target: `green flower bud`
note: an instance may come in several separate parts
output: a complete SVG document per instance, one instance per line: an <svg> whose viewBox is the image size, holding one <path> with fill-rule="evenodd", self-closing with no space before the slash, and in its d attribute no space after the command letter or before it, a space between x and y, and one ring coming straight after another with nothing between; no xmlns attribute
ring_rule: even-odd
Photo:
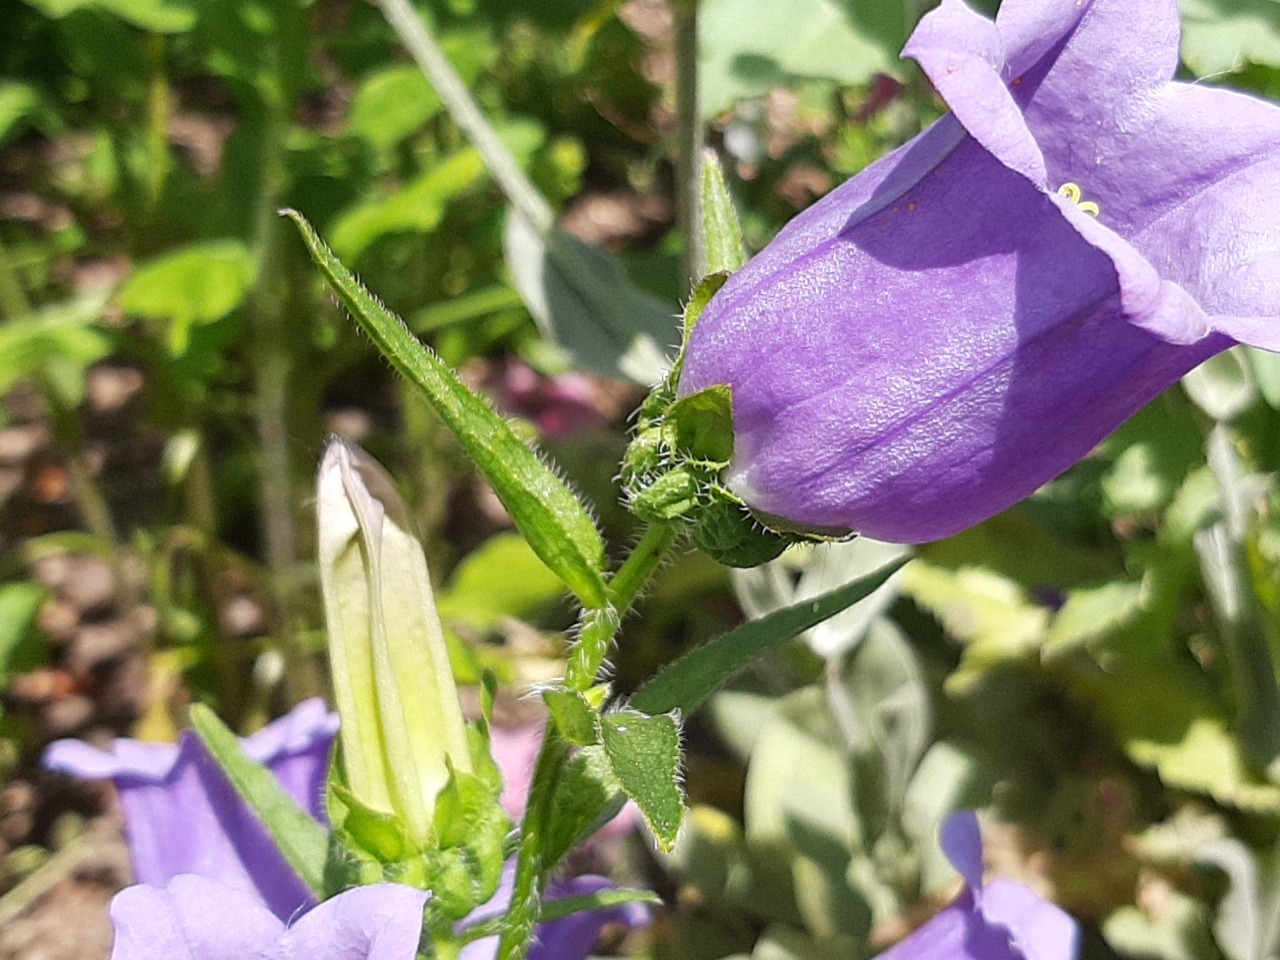
<svg viewBox="0 0 1280 960"><path fill-rule="evenodd" d="M432 817L437 796L449 778L448 764L461 771L472 770L466 732L422 548L413 533L407 506L382 468L357 446L335 439L325 452L317 484L320 567L336 706L341 718L340 745L346 784L355 797L370 808L399 817L410 840L425 846L432 834Z"/></svg>

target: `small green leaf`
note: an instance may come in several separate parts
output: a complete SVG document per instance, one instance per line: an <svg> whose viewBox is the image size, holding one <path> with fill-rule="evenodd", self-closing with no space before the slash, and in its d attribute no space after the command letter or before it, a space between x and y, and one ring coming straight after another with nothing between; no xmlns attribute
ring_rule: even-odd
<svg viewBox="0 0 1280 960"><path fill-rule="evenodd" d="M733 272L745 265L746 259L741 228L723 172L714 151L705 151L703 158L700 199L702 223L707 260L706 273Z"/></svg>
<svg viewBox="0 0 1280 960"><path fill-rule="evenodd" d="M121 305L125 312L139 316L169 321L169 350L175 357L185 353L190 343L192 327L221 320L239 306L248 295L256 276L256 264L248 248L237 240L221 240L196 244L147 262L136 270L121 290Z"/></svg>
<svg viewBox="0 0 1280 960"><path fill-rule="evenodd" d="M349 116L349 131L379 150L388 149L417 131L443 108L442 102L428 81L414 65L396 64L375 71L363 79L352 100Z"/></svg>
<svg viewBox="0 0 1280 960"><path fill-rule="evenodd" d="M725 466L732 460L734 448L732 401L731 389L725 385L716 385L679 400L668 410L664 425L670 447L690 459L717 466Z"/></svg>
<svg viewBox="0 0 1280 960"><path fill-rule="evenodd" d="M625 804L627 796L614 774L602 747L594 746L581 749L563 768L556 786L553 802L554 815L549 822L542 847L543 862L549 866L555 864L570 850L577 846L616 816Z"/></svg>
<svg viewBox="0 0 1280 960"><path fill-rule="evenodd" d="M423 393L494 488L519 529L539 557L590 608L602 608L608 603L602 573L606 562L603 542L592 518L568 486L514 433L510 425L481 399L471 392L434 352L420 343L398 318L385 309L333 255L306 220L294 210L282 211L295 222L315 261L353 317L395 367Z"/></svg>
<svg viewBox="0 0 1280 960"><path fill-rule="evenodd" d="M539 921L545 923L590 910L603 909L637 903L659 906L664 902L659 896L651 891L643 890L614 889L600 891L590 894L544 900Z"/></svg>
<svg viewBox="0 0 1280 960"><path fill-rule="evenodd" d="M600 734L597 728L597 714L580 691L562 688L544 690L542 695L560 732L570 742L577 746L590 746L600 742Z"/></svg>
<svg viewBox="0 0 1280 960"><path fill-rule="evenodd" d="M328 851L328 831L297 804L271 772L247 756L236 737L209 708L201 704L191 706L190 721L195 731L241 797L255 812L262 821L286 860L297 874L318 897L324 894L324 874Z"/></svg>
<svg viewBox="0 0 1280 960"><path fill-rule="evenodd" d="M44 644L41 636L35 628L36 617L50 593L41 585L27 581L0 586L0 686L4 685L9 674L15 671L32 669L39 664Z"/></svg>
<svg viewBox="0 0 1280 960"><path fill-rule="evenodd" d="M888 564L871 574L815 598L784 608L711 640L684 657L667 666L632 697L629 705L648 714L663 714L676 708L686 714L697 708L707 697L753 658L840 612L873 592L907 562L907 557Z"/></svg>
<svg viewBox="0 0 1280 960"><path fill-rule="evenodd" d="M642 812L662 850L670 852L674 847L684 812L684 803L679 781L681 748L679 724L673 714L649 716L634 710L624 710L601 717L601 726L603 745L617 779Z"/></svg>
<svg viewBox="0 0 1280 960"><path fill-rule="evenodd" d="M506 617L526 618L564 599L563 585L517 533L505 532L490 537L463 559L455 569L445 587L437 592L436 597L440 616L447 626L453 621L461 621L474 630L485 631L493 629Z"/></svg>
<svg viewBox="0 0 1280 960"><path fill-rule="evenodd" d="M439 909L452 919L460 919L493 896L499 883L505 859L505 843L512 825L498 798L498 791L476 775L453 770L453 776L439 795L434 819L438 832L439 853L429 867L428 881Z"/></svg>
<svg viewBox="0 0 1280 960"><path fill-rule="evenodd" d="M365 804L342 783L332 779L329 784L328 809L331 821L346 843L355 846L362 852L383 863L395 862L404 859L412 848L400 817L373 808Z"/></svg>

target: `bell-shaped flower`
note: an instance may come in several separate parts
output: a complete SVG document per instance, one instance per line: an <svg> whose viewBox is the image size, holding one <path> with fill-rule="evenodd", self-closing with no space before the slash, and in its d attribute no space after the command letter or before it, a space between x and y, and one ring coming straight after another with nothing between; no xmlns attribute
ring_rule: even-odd
<svg viewBox="0 0 1280 960"><path fill-rule="evenodd" d="M59 740L49 746L42 762L50 769L84 779L111 779L119 791L135 879L140 883L161 887L180 874L197 874L257 895L277 917L286 918L315 898L277 850L261 820L248 808L194 732L184 730L177 744L151 743L117 738L109 750L100 750L78 740ZM247 754L271 770L294 799L317 820L324 820L324 790L338 719L318 698L306 701L242 742Z"/></svg>
<svg viewBox="0 0 1280 960"><path fill-rule="evenodd" d="M1178 0L1004 0L994 23L956 0L945 0L921 22L904 52L922 67L952 112L796 218L716 294L692 334L679 389L684 396L721 383L731 387L736 445L726 484L757 512L806 526L849 529L894 542L924 542L951 534L1012 505L1076 461L1130 415L1194 366L1236 342L1280 350L1280 109L1261 100L1207 85L1173 82L1179 46Z"/></svg>
<svg viewBox="0 0 1280 960"><path fill-rule="evenodd" d="M376 884L348 889L297 917L279 918L251 894L204 876L182 874L161 888L148 885L131 886L112 899L111 914L116 933L111 960L311 960L412 960L417 955L428 892L397 884Z"/></svg>
<svg viewBox="0 0 1280 960"><path fill-rule="evenodd" d="M346 783L356 798L374 810L398 816L411 840L428 842L436 798L448 779L448 765L469 773L471 766L464 721L421 545L413 533L409 510L386 473L356 446L335 439L322 459L317 488L320 569L336 707L341 718L340 745Z"/></svg>
<svg viewBox="0 0 1280 960"><path fill-rule="evenodd" d="M967 882L959 898L893 947L878 956L877 960L1074 960L1078 950L1078 929L1070 916L1022 884L1000 877L984 886L982 845L977 819L970 810L953 814L944 824L941 839L944 852Z"/></svg>

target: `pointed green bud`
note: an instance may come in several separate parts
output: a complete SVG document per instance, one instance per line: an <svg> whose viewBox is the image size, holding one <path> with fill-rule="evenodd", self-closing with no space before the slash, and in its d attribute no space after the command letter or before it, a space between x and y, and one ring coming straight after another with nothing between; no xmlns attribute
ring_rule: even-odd
<svg viewBox="0 0 1280 960"><path fill-rule="evenodd" d="M340 742L345 780L352 795L369 808L399 817L410 841L424 846L432 835L432 817L437 796L449 778L448 764L461 771L471 771L467 736L422 548L414 535L407 506L382 468L357 446L335 439L325 452L318 480L319 557L336 706L341 717Z"/></svg>

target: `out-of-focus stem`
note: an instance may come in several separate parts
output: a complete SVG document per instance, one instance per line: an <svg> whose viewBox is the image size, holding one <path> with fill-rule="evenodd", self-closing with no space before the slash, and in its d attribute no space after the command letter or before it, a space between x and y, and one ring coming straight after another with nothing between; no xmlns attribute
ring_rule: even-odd
<svg viewBox="0 0 1280 960"><path fill-rule="evenodd" d="M312 662L300 643L298 591L298 531L290 452L290 405L293 358L286 313L288 295L283 244L286 235L277 211L288 180L284 145L291 106L285 73L290 20L298 15L286 2L276 5L279 18L275 71L259 91L262 103L259 179L253 222L253 252L258 275L249 300L249 311L254 334L254 410L261 457L261 491L265 561L278 612L278 634L289 661L284 680L287 700L294 703L320 692L322 685Z"/></svg>
<svg viewBox="0 0 1280 960"><path fill-rule="evenodd" d="M388 22L396 32L405 48L429 80L444 103L450 116L480 153L487 167L512 205L542 234L552 226L554 217L550 206L487 121L465 84L456 72L427 26L407 0L376 0Z"/></svg>
<svg viewBox="0 0 1280 960"><path fill-rule="evenodd" d="M698 84L697 0L672 0L674 47L676 66L676 135L675 194L677 214L677 226L683 240L682 267L687 281L696 282L705 272L705 256L702 234L696 223L699 193L697 172L702 146L702 127L699 113Z"/></svg>
<svg viewBox="0 0 1280 960"><path fill-rule="evenodd" d="M1228 424L1217 421L1209 432L1207 461L1218 482L1223 518L1196 535L1195 545L1233 675L1237 705L1236 724L1239 736L1250 758L1266 771L1269 779L1280 780L1280 689L1277 685L1275 665L1254 592L1246 548L1249 514L1239 461Z"/></svg>
<svg viewBox="0 0 1280 960"><path fill-rule="evenodd" d="M171 97L165 59L166 43L164 34L154 33L147 38L147 53L150 71L147 101L147 152L148 160L145 202L148 216L153 215L158 205L171 165L168 140L168 124L171 106Z"/></svg>

